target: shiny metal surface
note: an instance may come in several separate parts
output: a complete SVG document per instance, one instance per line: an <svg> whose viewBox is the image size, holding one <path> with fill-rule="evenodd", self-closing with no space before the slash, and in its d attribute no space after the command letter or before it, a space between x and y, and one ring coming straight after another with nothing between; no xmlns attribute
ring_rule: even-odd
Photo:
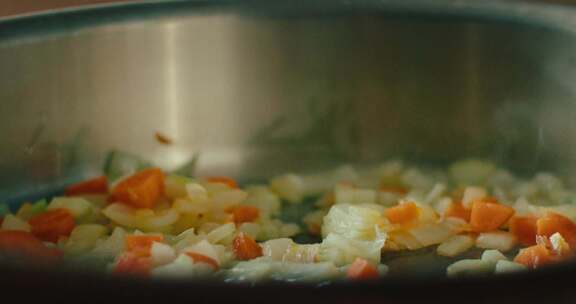
<svg viewBox="0 0 576 304"><path fill-rule="evenodd" d="M10 200L31 192L43 191L70 179L100 171L105 154L112 149L132 152L173 170L200 154L195 174L226 174L246 178L257 178L284 171L313 170L340 162L375 162L392 156L435 164L471 156L487 157L520 172L529 173L539 170L555 170L574 180L576 161L576 94L573 84L576 74L576 40L572 18L576 13L545 6L502 4L464 4L458 1L400 1L309 1L300 5L280 7L273 1L234 2L166 1L162 4L123 5L5 22L0 38L0 199ZM153 136L158 131L174 139L175 145L160 145Z"/></svg>

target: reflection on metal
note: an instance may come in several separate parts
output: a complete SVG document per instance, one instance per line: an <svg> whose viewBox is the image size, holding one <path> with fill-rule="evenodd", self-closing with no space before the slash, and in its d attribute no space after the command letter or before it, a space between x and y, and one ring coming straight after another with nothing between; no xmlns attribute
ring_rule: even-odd
<svg viewBox="0 0 576 304"><path fill-rule="evenodd" d="M558 170L568 174L576 171L576 118L576 93L571 85L576 75L576 36L553 28L573 29L566 12L553 19L551 10L538 11L529 6L519 10L501 10L483 3L475 10L425 0L426 5L408 7L401 1L361 1L367 5L352 11L353 3L330 11L328 2L320 1L327 9L304 6L285 15L280 9L269 12L260 7L249 7L160 13L145 19L104 18L106 10L84 16L93 23L74 18L58 35L30 35L18 40L17 33L0 31L0 37L10 36L10 41L0 41L0 198L51 181L59 181L99 170L108 151L120 149L171 169L184 166L198 174L224 174L254 178L285 171L314 170L339 161L369 162L395 156L430 163L444 163L460 157L477 156L491 158L510 168L528 173L543 169ZM175 139L174 145L159 145L152 136L159 131ZM499 18L479 18L487 12L495 13Z"/></svg>
<svg viewBox="0 0 576 304"><path fill-rule="evenodd" d="M179 105L179 97L180 89L178 85L178 73L177 69L178 65L177 58L177 24L174 23L165 25L166 31L165 37L166 55L166 62L165 66L166 72L166 77L165 75L167 85L165 101L167 109L167 119L168 123L167 128L167 133L171 135L174 138L178 138L180 129L178 127L179 123L178 119Z"/></svg>
<svg viewBox="0 0 576 304"><path fill-rule="evenodd" d="M313 147L315 146L328 148L335 156L344 160L346 156L352 156L353 148L357 146L357 142L358 136L357 132L358 126L358 121L354 114L354 108L351 100L332 101L332 98L326 99L328 95L318 99L311 99L305 103L304 111L300 115L300 120L295 120L287 114L280 114L267 125L256 132L250 142L256 146L273 147L277 149L285 149L289 150L295 147L301 147L306 146Z"/></svg>

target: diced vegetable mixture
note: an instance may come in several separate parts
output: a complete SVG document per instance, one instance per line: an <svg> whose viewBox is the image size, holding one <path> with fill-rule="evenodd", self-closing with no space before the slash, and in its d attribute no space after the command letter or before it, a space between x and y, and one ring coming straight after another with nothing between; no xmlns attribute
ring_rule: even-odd
<svg viewBox="0 0 576 304"><path fill-rule="evenodd" d="M115 169L106 176L97 177L68 186L62 195L33 203L25 202L16 211L0 204L0 251L2 258L49 267L72 265L76 268L122 275L147 277L214 278L230 281L250 281L277 280L314 282L328 280L369 280L399 272L391 257L416 254L433 255L448 261L445 273L449 277L513 272L539 268L570 259L576 250L576 193L566 188L560 179L548 173L539 173L529 178L521 178L487 161L469 159L459 161L444 169L411 166L400 161L390 161L368 168L347 166L312 175L289 173L274 177L268 183L245 185L228 176L190 177L172 174L148 165L131 166L131 174Z"/></svg>

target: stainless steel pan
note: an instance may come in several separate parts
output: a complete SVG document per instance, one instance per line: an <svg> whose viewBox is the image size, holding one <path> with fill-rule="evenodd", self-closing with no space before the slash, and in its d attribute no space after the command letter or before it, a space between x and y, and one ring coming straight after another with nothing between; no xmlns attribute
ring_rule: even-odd
<svg viewBox="0 0 576 304"><path fill-rule="evenodd" d="M576 12L569 8L497 1L391 0L223 1L149 1L46 13L0 21L0 199L13 202L57 190L62 184L99 171L107 151L117 149L135 153L173 170L197 158L192 174L228 174L243 179L257 179L284 171L312 171L342 162L367 163L393 157L440 165L458 158L473 156L489 158L520 173L530 174L540 170L553 170L573 184L576 180ZM383 280L377 288L353 285L319 291L326 296L347 290L362 290L370 295L385 289L392 296L408 287L474 289L474 281ZM491 282L502 282L549 283L545 278L574 274L572 265L546 273L536 273L517 278L501 278ZM200 294L212 292L224 298L231 294L218 292L220 284L179 282L174 285L157 284L143 291L187 286ZM174 146L158 145L153 136L158 131L174 139ZM20 271L13 283L22 287L29 273ZM75 274L60 274L60 279L76 287ZM55 281L37 276L38 287ZM116 292L120 283L102 283ZM264 294L286 288L268 286ZM302 286L302 293L317 290ZM95 285L103 278L90 278ZM410 297L426 296L409 292Z"/></svg>

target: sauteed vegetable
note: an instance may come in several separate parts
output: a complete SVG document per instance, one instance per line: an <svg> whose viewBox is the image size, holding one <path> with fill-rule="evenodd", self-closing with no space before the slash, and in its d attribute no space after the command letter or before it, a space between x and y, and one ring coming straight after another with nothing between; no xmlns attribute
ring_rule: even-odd
<svg viewBox="0 0 576 304"><path fill-rule="evenodd" d="M570 259L576 249L576 193L566 188L560 179L548 173L541 173L529 178L521 178L487 161L471 159L459 161L444 169L436 169L414 166L398 161L390 161L369 168L345 166L313 175L289 173L277 176L262 184L244 184L228 176L189 177L169 173L140 161L131 161L132 166L114 167L118 159L112 159L106 170L107 176L100 176L68 186L62 195L33 203L27 202L12 212L5 205L1 206L0 250L3 258L49 267L70 265L113 274L152 277L219 278L231 281L287 280L308 281L347 279L363 280L415 270L403 267L399 261L405 256L434 255L446 263L445 273L449 276L477 275L530 270Z"/></svg>

